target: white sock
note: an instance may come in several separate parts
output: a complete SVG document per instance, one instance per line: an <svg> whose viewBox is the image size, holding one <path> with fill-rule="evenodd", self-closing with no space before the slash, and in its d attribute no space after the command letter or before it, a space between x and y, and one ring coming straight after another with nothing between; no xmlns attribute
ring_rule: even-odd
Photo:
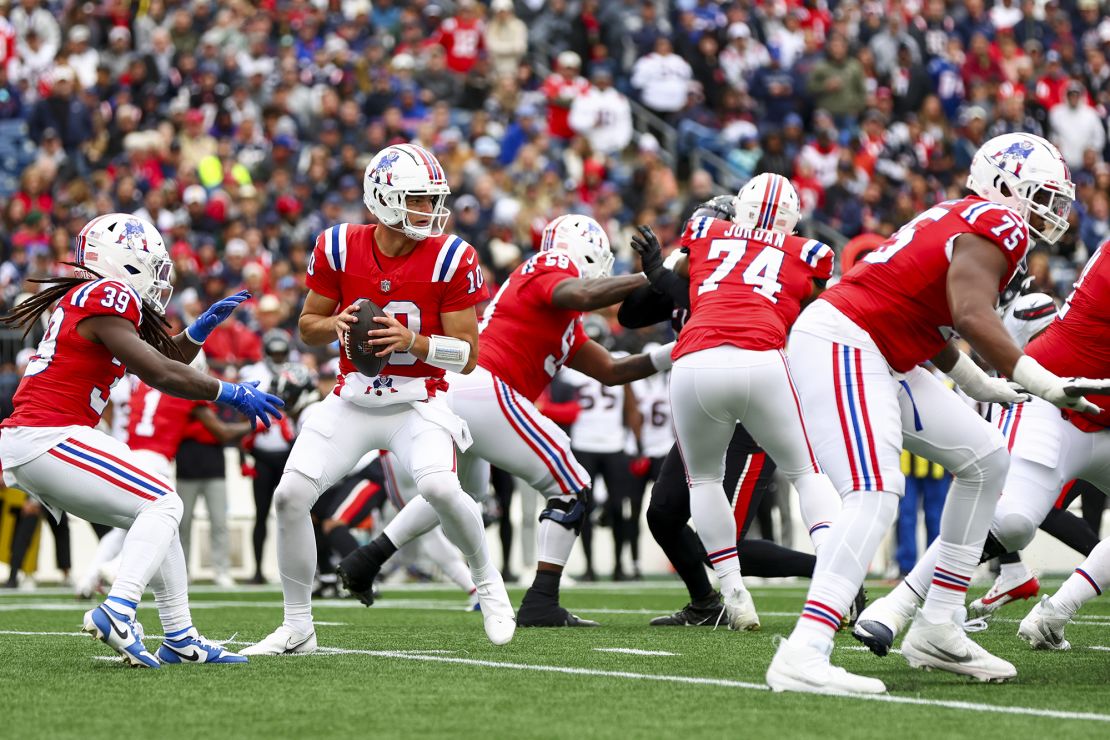
<svg viewBox="0 0 1110 740"><path fill-rule="evenodd" d="M443 572L448 578L469 594L475 587L469 570L460 552L447 539L440 528L436 527L429 532L421 541L427 555Z"/></svg>
<svg viewBox="0 0 1110 740"><path fill-rule="evenodd" d="M160 566L150 581L165 636L170 637L187 630L192 625L191 614L189 608L187 572L185 558L179 537L174 537Z"/></svg>
<svg viewBox="0 0 1110 740"><path fill-rule="evenodd" d="M423 496L416 496L404 506L382 531L398 549L439 526L439 519L434 509Z"/></svg>
<svg viewBox="0 0 1110 740"><path fill-rule="evenodd" d="M719 581L722 592L729 592L743 587L736 549L737 535L736 523L722 484L718 481L691 484L690 489L691 518Z"/></svg>
<svg viewBox="0 0 1110 740"><path fill-rule="evenodd" d="M1065 582L1050 600L1053 606L1069 617L1075 614L1081 606L1091 599L1101 594L1105 584L1110 583L1110 539L1104 539L1094 548L1088 557Z"/></svg>
<svg viewBox="0 0 1110 740"><path fill-rule="evenodd" d="M565 566L578 538L578 533L572 528L568 528L550 519L545 519L539 522L537 536L537 562L561 566Z"/></svg>
<svg viewBox="0 0 1110 740"><path fill-rule="evenodd" d="M162 562L171 542L176 539L181 513L181 503L176 494L170 493L148 506L138 514L124 538L119 569L108 596L137 604L155 572Z"/></svg>
<svg viewBox="0 0 1110 740"><path fill-rule="evenodd" d="M931 583L939 552L940 542L939 538L931 543L911 570L906 576L903 582L917 597L919 601L923 602L930 590Z"/></svg>
<svg viewBox="0 0 1110 740"><path fill-rule="evenodd" d="M854 491L845 496L841 512L833 522L826 541L817 556L817 563L800 619L790 637L792 643L802 645L816 641L831 642L867 574L869 565L883 538L893 523L897 513L899 495L884 491Z"/></svg>
<svg viewBox="0 0 1110 740"><path fill-rule="evenodd" d="M841 499L831 481L826 475L809 473L800 476L791 482L798 492L801 517L807 528L816 553L827 539L831 523L841 511Z"/></svg>
<svg viewBox="0 0 1110 740"><path fill-rule="evenodd" d="M961 470L954 472L954 479L945 502L936 549L936 563L922 612L929 622L936 624L951 620L956 611L964 606L967 590L972 576L979 563L1008 466L1008 452L1004 449L999 449L983 457L972 461Z"/></svg>
<svg viewBox="0 0 1110 740"><path fill-rule="evenodd" d="M1015 581L1024 576L1028 577L1030 572L1023 562L1019 560L1018 562L1012 563L1004 563L1000 564L1000 578L1010 581Z"/></svg>
<svg viewBox="0 0 1110 740"><path fill-rule="evenodd" d="M301 474L293 470L284 474L275 492L276 536L279 575L282 583L284 606L284 624L299 635L313 632L311 601L312 581L316 566L316 549L315 538L309 510L316 497L316 486Z"/></svg>

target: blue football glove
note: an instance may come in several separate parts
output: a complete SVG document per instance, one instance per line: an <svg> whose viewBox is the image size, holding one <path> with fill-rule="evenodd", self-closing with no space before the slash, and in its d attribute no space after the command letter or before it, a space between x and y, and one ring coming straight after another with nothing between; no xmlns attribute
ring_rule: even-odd
<svg viewBox="0 0 1110 740"><path fill-rule="evenodd" d="M228 318L239 305L251 297L250 293L245 290L231 296L221 299L208 308L197 320L186 329L186 337L195 344L201 345L218 325Z"/></svg>
<svg viewBox="0 0 1110 740"><path fill-rule="evenodd" d="M235 384L221 381L219 394L215 400L219 403L232 407L248 418L253 428L257 428L257 422L261 421L267 429L271 426L271 418L276 419L281 418L282 414L278 409L284 406L284 402L278 397L257 389L258 382L242 383Z"/></svg>

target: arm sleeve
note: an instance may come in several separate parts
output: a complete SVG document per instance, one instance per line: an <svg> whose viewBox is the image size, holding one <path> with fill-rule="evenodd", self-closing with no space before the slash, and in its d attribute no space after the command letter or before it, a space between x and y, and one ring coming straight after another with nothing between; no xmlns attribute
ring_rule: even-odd
<svg viewBox="0 0 1110 740"><path fill-rule="evenodd" d="M308 259L306 283L307 287L316 293L330 299L339 301L341 296L339 275L332 267L325 250L325 234L321 233L317 238L315 246Z"/></svg>
<svg viewBox="0 0 1110 740"><path fill-rule="evenodd" d="M635 329L653 325L670 319L676 303L669 295L663 295L653 290L651 286L642 286L625 298L618 310L618 322L626 328Z"/></svg>
<svg viewBox="0 0 1110 740"><path fill-rule="evenodd" d="M450 312L462 310L471 307L488 299L488 290L484 282L484 277L476 251L470 244L466 244L464 252L447 286L443 301L441 305L441 312Z"/></svg>

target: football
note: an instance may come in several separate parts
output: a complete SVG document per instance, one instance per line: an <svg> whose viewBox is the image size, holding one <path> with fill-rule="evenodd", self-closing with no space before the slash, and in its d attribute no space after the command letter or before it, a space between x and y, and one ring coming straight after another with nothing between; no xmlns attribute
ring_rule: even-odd
<svg viewBox="0 0 1110 740"><path fill-rule="evenodd" d="M359 372L370 377L377 376L388 363L391 355L379 357L375 354L377 348L371 345L369 332L382 328L381 324L373 321L374 317L382 317L386 316L382 308L368 299L360 299L354 303L360 306L356 321L345 336L344 353Z"/></svg>

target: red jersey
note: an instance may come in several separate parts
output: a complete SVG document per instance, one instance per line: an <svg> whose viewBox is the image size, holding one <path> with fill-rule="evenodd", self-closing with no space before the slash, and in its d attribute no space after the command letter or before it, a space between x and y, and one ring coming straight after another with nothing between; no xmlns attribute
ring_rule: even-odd
<svg viewBox="0 0 1110 740"><path fill-rule="evenodd" d="M1009 207L973 196L933 206L908 223L851 269L839 283L821 296L869 334L893 369L906 372L937 354L946 344L948 331L953 322L947 297L947 275L954 238L963 233L976 234L995 244L1007 259L1008 269L1000 280L999 291L1003 290L1029 248L1028 227L1022 218Z"/></svg>
<svg viewBox="0 0 1110 740"><path fill-rule="evenodd" d="M117 279L99 279L73 288L59 302L52 314L46 332L28 366L13 398L14 412L0 426L5 427L62 427L74 425L96 427L108 402L110 390L124 375L126 369L105 346L82 337L77 330L78 324L85 319L97 316L121 316L138 327L142 320L140 295L129 285Z"/></svg>
<svg viewBox="0 0 1110 740"><path fill-rule="evenodd" d="M547 117L549 134L561 139L571 139L575 134L569 123L570 108L574 98L584 95L590 90L590 84L586 79L580 76L568 80L561 74L553 73L544 82L542 90L548 102Z"/></svg>
<svg viewBox="0 0 1110 740"><path fill-rule="evenodd" d="M195 409L208 402L184 399L163 393L140 381L132 394L128 430L128 446L134 450L150 450L172 460L176 455L188 424L192 418Z"/></svg>
<svg viewBox="0 0 1110 740"><path fill-rule="evenodd" d="M556 307L551 300L556 286L563 281L580 277L578 269L564 252L549 251L537 254L519 267L510 275L486 310L481 323L480 346L478 364L530 400L536 401L561 366L571 360L588 338L583 328L580 311Z"/></svg>
<svg viewBox="0 0 1110 740"><path fill-rule="evenodd" d="M1105 241L1091 257L1058 315L1045 331L1027 345L1024 351L1050 371L1061 377L1082 377L1098 379L1110 377L1110 256L1105 255L1107 248ZM1099 431L1110 426L1110 395L1091 395L1089 400L1104 410L1098 415L1079 414L1069 410L1064 411L1065 416L1078 428L1085 431Z"/></svg>
<svg viewBox="0 0 1110 740"><path fill-rule="evenodd" d="M446 54L446 66L450 71L462 74L468 73L475 64L484 46L485 27L483 21L477 18L467 19L452 17L443 21L433 41L444 47Z"/></svg>
<svg viewBox="0 0 1110 740"><path fill-rule="evenodd" d="M832 274L833 250L821 242L762 229L754 229L723 220L704 217L688 220L681 245L689 249L691 316L680 333L672 356L676 359L687 354L723 345L729 345L755 351L783 349L788 332L801 310L801 302L811 294L814 280L827 280Z"/></svg>
<svg viewBox="0 0 1110 740"><path fill-rule="evenodd" d="M425 239L409 254L391 258L383 254L374 241L375 225L357 225L344 223L329 228L320 234L308 263L306 285L317 294L337 301L342 309L361 298L369 299L414 331L426 336L445 334L440 315L469 308L485 300L488 294L475 249L459 237L448 234ZM394 352L381 375L426 378L443 378L445 370L427 364L410 353ZM340 383L343 376L357 371L344 353L340 353Z"/></svg>

